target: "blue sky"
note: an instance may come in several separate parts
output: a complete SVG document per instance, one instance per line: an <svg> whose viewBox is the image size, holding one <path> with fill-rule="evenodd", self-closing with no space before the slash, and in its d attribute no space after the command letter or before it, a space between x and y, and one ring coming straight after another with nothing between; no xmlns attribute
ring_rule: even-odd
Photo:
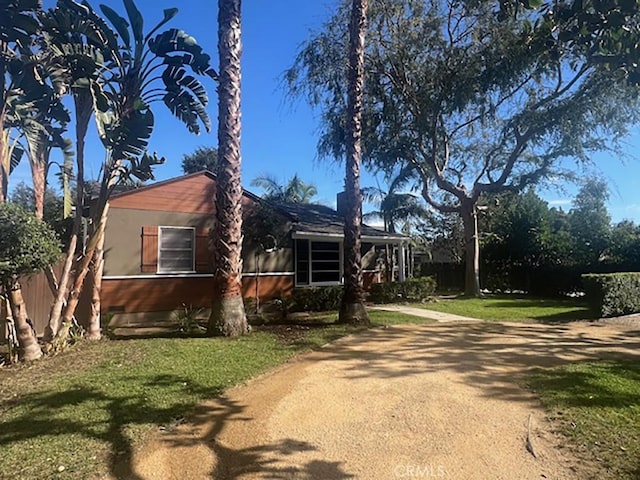
<svg viewBox="0 0 640 480"><path fill-rule="evenodd" d="M316 153L318 118L302 100L292 104L288 102L281 84L281 75L292 63L299 45L308 37L311 30L319 27L335 8L336 0L316 0L292 2L288 0L252 1L245 0L243 4L243 39L242 128L243 186L260 194L259 189L250 187L251 180L264 173L269 173L284 181L297 172L304 181L315 183L318 188L320 201L329 205L335 204L335 196L343 187L343 167L327 161L318 161ZM214 82L205 80L210 96L209 113L212 119L213 132L194 136L159 103L152 106L156 117L156 126L149 149L167 158L167 163L156 169L156 178L160 180L180 175L182 154L193 152L198 146L216 145L217 101ZM193 35L213 58L213 64L217 66L217 2L198 0L179 2L175 0L136 0L145 18L147 29L161 19L163 8L179 7L179 13L168 26L182 29ZM627 218L640 223L640 160L631 158L624 162L606 155L597 157L594 173L607 179L611 187L610 212L615 222ZM547 189L542 194L551 204L568 209L577 187L565 184L563 189ZM91 160L86 173L91 177L97 177L103 154L101 144L95 138L88 143L87 157ZM628 153L640 157L640 128L628 140ZM29 178L26 162L10 179L12 185ZM370 172L363 171L362 186L373 186L377 183ZM124 16L124 8L119 0L103 1ZM90 1L97 9L98 2Z"/></svg>

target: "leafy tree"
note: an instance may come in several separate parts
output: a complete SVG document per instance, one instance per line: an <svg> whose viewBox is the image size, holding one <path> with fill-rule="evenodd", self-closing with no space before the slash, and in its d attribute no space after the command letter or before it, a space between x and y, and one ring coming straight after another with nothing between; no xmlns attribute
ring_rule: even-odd
<svg viewBox="0 0 640 480"><path fill-rule="evenodd" d="M241 279L242 215L241 156L240 141L241 127L240 104L241 72L241 0L218 0L218 41L219 63L218 116L218 152L217 181L215 202L216 210L213 240L214 288L212 295L212 309L207 332L211 335L238 336L249 332L243 301Z"/></svg>
<svg viewBox="0 0 640 480"><path fill-rule="evenodd" d="M16 327L18 346L18 356L20 360L34 360L42 357L42 352L38 344L36 336L28 317L26 306L22 297L19 277L41 271L56 262L60 254L60 246L55 234L46 223L40 221L17 205L9 203L0 204L0 282L3 287L9 302Z"/></svg>
<svg viewBox="0 0 640 480"><path fill-rule="evenodd" d="M216 172L218 152L216 147L199 147L191 154L184 154L182 161L182 171L186 174L196 173L205 170L212 172Z"/></svg>
<svg viewBox="0 0 640 480"><path fill-rule="evenodd" d="M608 246L611 232L611 220L606 205L609 196L607 184L604 180L592 178L586 181L577 194L573 202L573 206L569 213L569 225L574 244L573 258L576 263L588 266L594 266L600 263Z"/></svg>
<svg viewBox="0 0 640 480"><path fill-rule="evenodd" d="M606 262L617 267L621 271L640 271L640 226L629 220L625 220L613 226L610 233L610 239L606 255Z"/></svg>
<svg viewBox="0 0 640 480"><path fill-rule="evenodd" d="M253 179L250 185L261 188L265 191L263 198L269 200L286 203L313 203L312 198L317 195L317 187L312 183L307 183L303 181L295 174L288 180L286 184L282 184L273 176L265 174Z"/></svg>
<svg viewBox="0 0 640 480"><path fill-rule="evenodd" d="M465 293L479 295L479 246L478 209L481 199L504 191L518 191L548 178L566 175L559 162L569 156L583 163L589 162L589 152L616 147L616 142L639 117L637 89L628 86L620 72L604 68L573 39L559 34L558 21L544 11L515 9L501 15L500 7L510 2L427 2L423 0L372 0L370 10L371 26L367 49L367 81L364 91L364 162L387 172L400 166L413 168L425 200L440 212L460 215L464 226L466 267ZM344 83L347 67L345 20L349 3L345 1L336 15L303 45L292 68L285 74L292 94L304 96L323 111L323 131L318 145L321 155L344 156L346 109Z"/></svg>
<svg viewBox="0 0 640 480"><path fill-rule="evenodd" d="M68 242L71 228L70 219L64 217L64 198L57 193L53 188L47 188L45 193L44 200L43 219L56 233L65 246ZM12 203L16 204L26 211L36 213L34 188L21 181L14 188L10 199Z"/></svg>

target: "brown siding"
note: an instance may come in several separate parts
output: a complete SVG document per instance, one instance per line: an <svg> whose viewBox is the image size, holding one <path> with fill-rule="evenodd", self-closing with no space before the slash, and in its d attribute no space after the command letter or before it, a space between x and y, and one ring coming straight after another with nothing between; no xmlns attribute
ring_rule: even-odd
<svg viewBox="0 0 640 480"><path fill-rule="evenodd" d="M215 193L215 180L206 174L202 173L162 182L116 196L110 201L111 208L157 211L168 211L186 213L196 213L211 216L215 213L214 201ZM253 201L244 195L243 200L243 208L249 209Z"/></svg>
<svg viewBox="0 0 640 480"><path fill-rule="evenodd" d="M138 191L133 191L113 198L110 202L112 208L158 211L169 210L176 212L213 215L214 209L215 181L206 175L202 174L178 179L174 181L162 183L144 188Z"/></svg>
<svg viewBox="0 0 640 480"><path fill-rule="evenodd" d="M213 284L213 278L170 277L166 278L159 277L150 279L103 279L102 294L102 310L105 314L110 311L116 311L124 313L165 311L176 310L184 305L198 307L209 307L211 303ZM259 294L262 300L268 300L283 294L289 294L293 287L293 276L269 276L259 278ZM243 277L243 297L248 298L255 296L255 277Z"/></svg>

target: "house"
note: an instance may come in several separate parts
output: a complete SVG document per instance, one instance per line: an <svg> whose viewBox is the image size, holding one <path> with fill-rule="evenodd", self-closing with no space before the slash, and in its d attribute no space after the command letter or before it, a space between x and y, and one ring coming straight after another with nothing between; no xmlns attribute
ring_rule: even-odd
<svg viewBox="0 0 640 480"><path fill-rule="evenodd" d="M120 320L137 321L158 318L185 305L204 307L210 306L213 287L211 257L209 253L209 233L212 226L216 180L215 175L206 171L164 181L112 196L105 236L105 263L102 284L102 313L116 315ZM258 297L263 301L290 294L293 289L311 286L338 285L342 282L343 234L343 220L338 212L322 205L286 204L271 204L244 190L243 199L245 238L243 250L243 294L245 298ZM362 244L365 287L382 279L381 249L391 245L399 254L399 272L404 275L407 237L362 225ZM273 232L263 236L271 238L268 242L260 242L256 235L247 235L268 216L272 217Z"/></svg>

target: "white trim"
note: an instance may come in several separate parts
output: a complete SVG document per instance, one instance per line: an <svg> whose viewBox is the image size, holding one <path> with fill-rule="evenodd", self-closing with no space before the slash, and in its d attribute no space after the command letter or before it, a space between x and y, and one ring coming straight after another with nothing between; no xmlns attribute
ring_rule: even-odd
<svg viewBox="0 0 640 480"><path fill-rule="evenodd" d="M136 275L119 275L103 276L103 280L125 280L132 279L130 280L150 279L185 278L213 278L213 273L205 273L207 274L195 273L158 274ZM258 274L260 277L283 276L294 276L295 272L266 272ZM242 276L251 277L257 277L255 272L250 273L242 273Z"/></svg>
<svg viewBox="0 0 640 480"><path fill-rule="evenodd" d="M246 273L242 273L243 278L244 277L255 277L257 276L262 277L283 276L294 276L296 272L262 272L259 274L254 273L256 272L248 272Z"/></svg>

